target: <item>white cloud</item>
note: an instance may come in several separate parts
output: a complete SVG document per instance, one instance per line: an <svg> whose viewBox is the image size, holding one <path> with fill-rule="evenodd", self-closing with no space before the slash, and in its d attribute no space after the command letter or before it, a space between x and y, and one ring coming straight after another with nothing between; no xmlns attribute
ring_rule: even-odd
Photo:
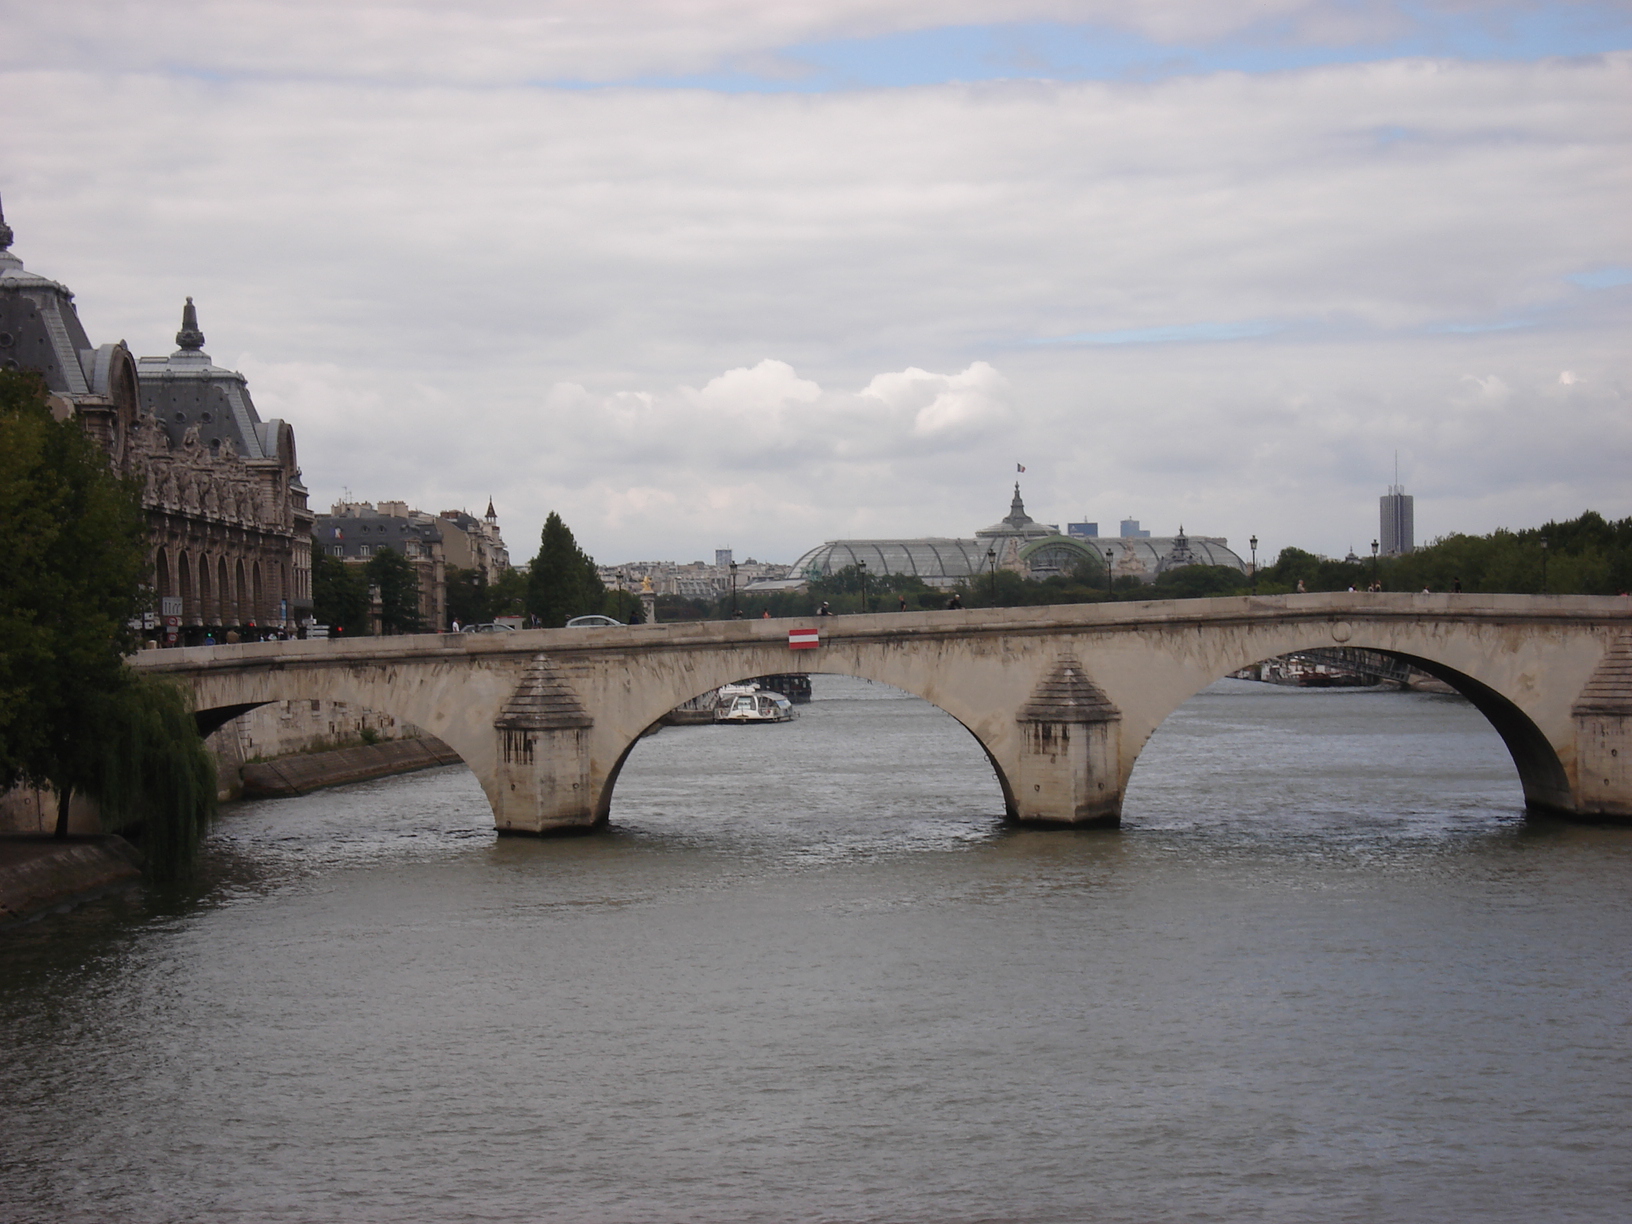
<svg viewBox="0 0 1632 1224"><path fill-rule="evenodd" d="M0 74L0 142L7 216L27 265L70 284L92 337L168 352L184 294L194 295L216 360L246 369L262 412L292 421L313 496L401 497L435 510L497 499L518 555L526 555L547 509L560 509L598 557L698 556L725 544L782 560L836 535L963 534L1002 515L1014 462L1025 462L1028 505L1046 521L1136 515L1151 525L1339 551L1371 533L1396 446L1425 531L1473 530L1626 505L1629 288L1581 289L1568 276L1632 263L1623 205L1632 185L1632 55L1525 65L1415 61L1138 84L954 86L809 97L181 79L32 68ZM1214 343L1032 346L1033 338L1159 330L1246 338ZM1517 330L1459 335L1434 329L1517 322Z"/></svg>

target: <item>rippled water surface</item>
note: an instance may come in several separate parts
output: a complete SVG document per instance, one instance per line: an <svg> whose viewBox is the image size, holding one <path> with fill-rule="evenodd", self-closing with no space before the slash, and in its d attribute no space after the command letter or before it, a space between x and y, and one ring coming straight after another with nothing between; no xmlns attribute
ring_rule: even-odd
<svg viewBox="0 0 1632 1224"><path fill-rule="evenodd" d="M623 773L610 832L562 841L499 840L471 775L455 768L227 810L211 841L209 885L188 899L130 893L0 934L0 1219L8 1221L1621 1221L1632 1190L1632 834L1524 821L1516 778L1496 735L1460 700L1417 694L1291 691L1226 681L1187 704L1150 742L1135 776L1120 834L1011 830L984 756L962 729L923 703L860 681L817 677L817 699L789 726L672 728L640 744Z"/></svg>

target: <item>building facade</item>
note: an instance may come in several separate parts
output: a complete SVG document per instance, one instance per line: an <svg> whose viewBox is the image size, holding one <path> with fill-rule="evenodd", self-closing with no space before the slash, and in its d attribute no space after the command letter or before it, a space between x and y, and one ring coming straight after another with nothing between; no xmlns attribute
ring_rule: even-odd
<svg viewBox="0 0 1632 1224"><path fill-rule="evenodd" d="M1414 498L1404 492L1402 485L1390 485L1388 493L1380 498L1380 525L1378 538L1382 556L1396 556L1414 552Z"/></svg>
<svg viewBox="0 0 1632 1224"><path fill-rule="evenodd" d="M438 525L442 532L444 556L447 568L473 569L481 572L490 587L511 565L507 547L503 541L495 508L490 497L484 517L480 520L462 510L444 510L438 516Z"/></svg>
<svg viewBox="0 0 1632 1224"><path fill-rule="evenodd" d="M415 571L419 594L419 618L427 631L435 632L447 627L445 538L436 516L410 509L405 502L341 502L334 503L330 514L316 516L311 537L325 554L352 566L364 567L383 550L390 549L405 557Z"/></svg>
<svg viewBox="0 0 1632 1224"><path fill-rule="evenodd" d="M0 213L0 365L39 372L60 418L75 417L104 446L116 471L141 479L158 628L153 633L167 643L198 643L232 631L249 634L292 629L310 608L310 513L296 460L293 430L283 421L259 419L241 374L216 368L202 350L203 340L190 299L184 310L178 350L169 357L135 360L124 343L93 345L78 317L73 292L54 280L28 271L11 249L14 234Z"/></svg>

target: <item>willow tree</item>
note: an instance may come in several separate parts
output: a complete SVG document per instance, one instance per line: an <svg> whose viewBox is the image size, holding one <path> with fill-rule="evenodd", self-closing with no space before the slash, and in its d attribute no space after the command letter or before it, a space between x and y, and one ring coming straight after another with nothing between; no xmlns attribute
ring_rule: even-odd
<svg viewBox="0 0 1632 1224"><path fill-rule="evenodd" d="M138 680L123 660L136 643L132 624L145 604L146 532L137 483L118 476L72 414L53 416L45 385L33 374L0 370L0 790L21 784L51 787L58 795L57 836L66 838L70 800L76 791L91 795L117 824L137 822L184 870L215 797L213 775L185 701L175 690Z"/></svg>
<svg viewBox="0 0 1632 1224"><path fill-rule="evenodd" d="M527 611L538 618L544 627L560 627L575 616L600 612L605 598L605 590L592 559L578 547L572 533L557 513L551 511L541 532L540 550L530 569L526 602Z"/></svg>

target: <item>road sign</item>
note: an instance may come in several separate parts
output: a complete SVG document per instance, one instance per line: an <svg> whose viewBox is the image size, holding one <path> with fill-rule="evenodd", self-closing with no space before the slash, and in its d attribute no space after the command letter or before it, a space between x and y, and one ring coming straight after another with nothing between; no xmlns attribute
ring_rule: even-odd
<svg viewBox="0 0 1632 1224"><path fill-rule="evenodd" d="M803 629L789 629L788 634L788 644L790 649L807 649L819 647L819 631L815 628L805 628Z"/></svg>
<svg viewBox="0 0 1632 1224"><path fill-rule="evenodd" d="M160 614L166 618L180 618L183 614L183 602L181 596L162 596Z"/></svg>

